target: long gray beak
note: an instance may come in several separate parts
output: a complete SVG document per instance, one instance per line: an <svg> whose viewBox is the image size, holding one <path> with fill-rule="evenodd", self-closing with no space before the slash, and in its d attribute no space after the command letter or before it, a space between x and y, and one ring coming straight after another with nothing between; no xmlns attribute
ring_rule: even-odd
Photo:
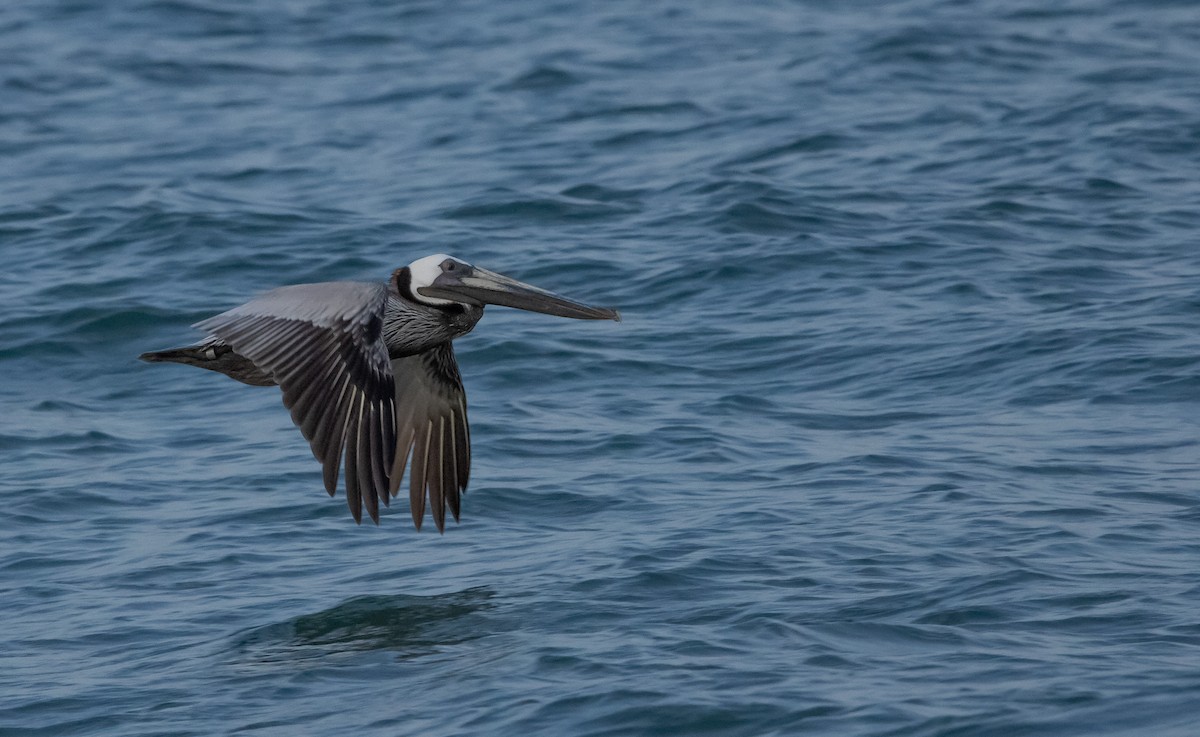
<svg viewBox="0 0 1200 737"><path fill-rule="evenodd" d="M587 305L482 268L462 264L461 268L445 271L435 279L432 285L418 288L417 292L424 296L481 305L498 305L563 317L579 319L604 319L620 321L618 310Z"/></svg>

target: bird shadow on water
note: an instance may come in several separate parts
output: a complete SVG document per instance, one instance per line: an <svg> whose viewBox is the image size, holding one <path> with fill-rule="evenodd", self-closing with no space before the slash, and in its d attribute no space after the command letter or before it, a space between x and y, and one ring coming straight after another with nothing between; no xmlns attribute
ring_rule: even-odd
<svg viewBox="0 0 1200 737"><path fill-rule="evenodd" d="M480 614L495 607L491 600L495 593L484 586L434 596L384 595L355 597L326 610L297 616L285 621L242 631L234 637L231 648L237 660L244 664L287 664L368 652L386 652L400 659L416 658L436 653L444 647L460 644L487 634L490 628Z"/></svg>

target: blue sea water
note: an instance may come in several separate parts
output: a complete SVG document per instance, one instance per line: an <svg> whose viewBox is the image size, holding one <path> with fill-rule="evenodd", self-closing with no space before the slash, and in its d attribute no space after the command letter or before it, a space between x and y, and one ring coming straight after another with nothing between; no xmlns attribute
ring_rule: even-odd
<svg viewBox="0 0 1200 737"><path fill-rule="evenodd" d="M943 0L649 3L120 0L105 3L17 0L0 9L0 444L0 735L854 735L858 736L1197 735L1200 707L1200 15L1193 2ZM471 405L474 466L461 525L415 533L401 499L377 526L353 524L342 499L324 495L319 468L273 389L252 388L188 367L139 364L137 354L197 339L188 325L283 283L384 278L395 266L441 251L623 313L623 323L580 323L496 308L456 346Z"/></svg>

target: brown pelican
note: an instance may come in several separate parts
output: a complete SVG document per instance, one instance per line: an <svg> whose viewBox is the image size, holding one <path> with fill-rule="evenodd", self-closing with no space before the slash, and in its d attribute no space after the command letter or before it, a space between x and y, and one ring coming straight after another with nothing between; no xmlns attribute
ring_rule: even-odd
<svg viewBox="0 0 1200 737"><path fill-rule="evenodd" d="M195 325L210 336L190 347L141 354L142 361L177 362L217 371L249 385L280 385L284 403L323 467L325 488L331 496L335 493L343 449L346 498L355 521L361 522L363 506L378 525L380 500L386 505L396 495L409 458L410 501L413 520L419 531L424 515L426 496L438 530L443 532L447 506L457 522L470 467L470 443L464 390L450 341L473 330L488 303L576 319L621 319L616 310L586 305L438 253L396 270L388 283L335 282L285 286Z"/></svg>

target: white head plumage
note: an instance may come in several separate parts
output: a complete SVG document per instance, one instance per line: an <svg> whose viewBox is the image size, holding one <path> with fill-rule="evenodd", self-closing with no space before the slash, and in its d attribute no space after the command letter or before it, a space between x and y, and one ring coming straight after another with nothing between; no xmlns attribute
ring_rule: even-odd
<svg viewBox="0 0 1200 737"><path fill-rule="evenodd" d="M424 303L432 305L445 305L456 304L451 300L424 296L419 293L418 288L431 286L436 279L443 273L442 265L447 259L468 266L466 262L445 254L434 254L413 261L409 266L411 276L410 289L414 298Z"/></svg>

